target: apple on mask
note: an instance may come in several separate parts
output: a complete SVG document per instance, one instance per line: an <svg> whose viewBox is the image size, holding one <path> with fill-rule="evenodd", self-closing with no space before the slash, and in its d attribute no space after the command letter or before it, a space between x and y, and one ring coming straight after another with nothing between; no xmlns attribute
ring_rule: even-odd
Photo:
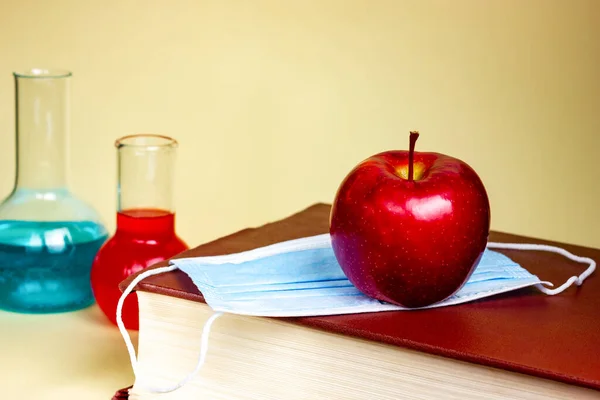
<svg viewBox="0 0 600 400"><path fill-rule="evenodd" d="M484 185L475 171L465 162L444 154L414 151L418 133L411 131L409 151L388 151L374 155L358 164L343 180L335 196L330 218L330 232L334 253L343 271L354 286L366 295L379 300L411 308L427 306L449 298L464 285L477 265L486 247L490 226L490 204Z"/></svg>

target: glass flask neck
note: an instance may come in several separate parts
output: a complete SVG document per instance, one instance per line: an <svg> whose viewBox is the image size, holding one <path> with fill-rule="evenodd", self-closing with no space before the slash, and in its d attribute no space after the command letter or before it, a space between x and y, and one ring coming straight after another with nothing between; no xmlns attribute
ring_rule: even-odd
<svg viewBox="0 0 600 400"><path fill-rule="evenodd" d="M175 169L175 160L177 144L175 140L165 136L145 134L122 137L116 141L118 162L117 225L120 230L157 233L159 231L169 230L174 231L174 224L173 185Z"/></svg>
<svg viewBox="0 0 600 400"><path fill-rule="evenodd" d="M19 189L48 190L66 189L67 185L68 157L67 143L69 135L70 121L70 87L71 73L67 71L51 71L34 69L25 73L14 73L16 105L16 169L15 190Z"/></svg>

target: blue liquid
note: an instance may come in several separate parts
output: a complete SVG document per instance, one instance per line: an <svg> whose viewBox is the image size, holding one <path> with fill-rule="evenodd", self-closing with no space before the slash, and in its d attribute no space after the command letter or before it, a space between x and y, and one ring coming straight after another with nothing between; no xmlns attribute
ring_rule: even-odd
<svg viewBox="0 0 600 400"><path fill-rule="evenodd" d="M77 310L93 304L94 300L90 280L91 267L96 254L107 238L107 233L102 225L91 222L45 222L5 220L0 222L0 309L24 313L51 313Z"/></svg>

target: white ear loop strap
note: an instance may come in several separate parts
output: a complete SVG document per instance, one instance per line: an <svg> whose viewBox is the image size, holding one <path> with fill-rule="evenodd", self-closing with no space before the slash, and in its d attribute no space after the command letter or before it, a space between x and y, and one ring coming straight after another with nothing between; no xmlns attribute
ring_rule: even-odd
<svg viewBox="0 0 600 400"><path fill-rule="evenodd" d="M170 265L165 267L161 267L144 271L135 278L132 281L124 291L118 301L116 313L116 319L118 327L124 340L129 354L134 375L137 379L137 360L134 347L128 332L126 329L122 320L122 310L125 299L133 290L140 281L150 276L172 271L178 268L174 265ZM172 386L165 388L157 388L144 384L142 385L146 390L157 393L165 393L173 391L183 386L195 376L200 370L204 364L208 350L208 340L212 324L223 313L217 312L210 317L205 323L203 329L201 337L201 342L200 355L195 369L178 383Z"/></svg>
<svg viewBox="0 0 600 400"><path fill-rule="evenodd" d="M559 287L554 289L550 289L540 284L535 285L539 290L548 295L553 295L561 293L574 283L578 286L582 285L583 281L593 273L596 268L596 263L593 259L586 257L582 257L574 255L566 250L558 247L538 244L524 244L510 243L488 242L487 247L493 249L529 250L538 251L544 251L557 253L573 261L589 265L587 269L580 275L571 277L563 284Z"/></svg>

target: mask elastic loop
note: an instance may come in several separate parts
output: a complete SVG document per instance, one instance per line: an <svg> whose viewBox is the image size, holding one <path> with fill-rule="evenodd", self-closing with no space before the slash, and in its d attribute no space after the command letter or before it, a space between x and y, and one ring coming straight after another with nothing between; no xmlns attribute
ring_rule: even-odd
<svg viewBox="0 0 600 400"><path fill-rule="evenodd" d="M573 261L580 263L590 265L583 273L578 276L572 276L563 284L557 288L553 289L550 289L540 284L535 285L539 290L548 295L553 295L561 293L574 283L578 286L581 286L586 278L592 274L596 268L596 262L590 258L577 256L562 248L548 245L534 244L502 243L496 242L488 242L487 247L493 249L527 250L553 252L561 255Z"/></svg>
<svg viewBox="0 0 600 400"><path fill-rule="evenodd" d="M177 265L170 265L165 267L161 267L144 271L135 278L132 281L124 291L119 299L117 306L116 315L117 325L126 345L129 355L134 375L137 379L137 359L134 347L129 334L124 325L122 318L122 310L125 299L130 294L140 281L148 277L176 270ZM195 376L200 370L204 364L208 350L208 341L211 328L214 321L223 314L221 312L217 312L210 317L205 323L203 329L201 337L201 345L199 358L196 366L194 370L178 383L170 387L164 388L158 388L143 384L142 385L146 390L157 393L165 393L173 391L183 386Z"/></svg>

